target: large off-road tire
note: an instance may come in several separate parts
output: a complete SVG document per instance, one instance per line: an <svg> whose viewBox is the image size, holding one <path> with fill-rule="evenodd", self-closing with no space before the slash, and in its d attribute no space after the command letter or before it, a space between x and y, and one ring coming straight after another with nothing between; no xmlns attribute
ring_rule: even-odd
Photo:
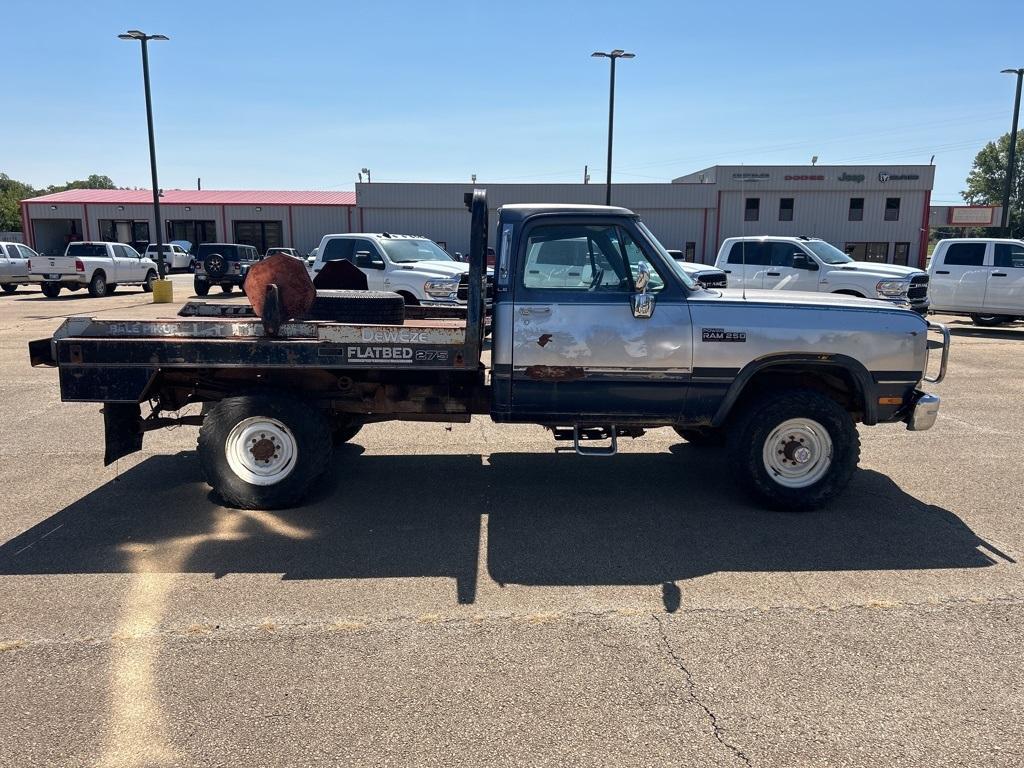
<svg viewBox="0 0 1024 768"><path fill-rule="evenodd" d="M726 435L721 429L713 428L691 428L673 427L678 435L689 443L697 447L720 447L725 445L726 441Z"/></svg>
<svg viewBox="0 0 1024 768"><path fill-rule="evenodd" d="M59 294L62 287L58 284L45 282L41 284L41 290L44 295L49 298L56 298Z"/></svg>
<svg viewBox="0 0 1024 768"><path fill-rule="evenodd" d="M203 281L194 281L194 291L196 295L204 297L208 295L210 288L210 283Z"/></svg>
<svg viewBox="0 0 1024 768"><path fill-rule="evenodd" d="M971 314L971 319L974 324L981 327L993 327L1001 325L1007 322L1008 318L1001 315Z"/></svg>
<svg viewBox="0 0 1024 768"><path fill-rule="evenodd" d="M223 294L231 294L233 290L233 285L230 283L224 283L220 286Z"/></svg>
<svg viewBox="0 0 1024 768"><path fill-rule="evenodd" d="M209 409L199 434L198 454L205 479L228 505L244 509L269 509L289 507L299 503L313 482L325 469L332 452L331 429L324 413L291 394L269 391L250 393L223 399Z"/></svg>
<svg viewBox="0 0 1024 768"><path fill-rule="evenodd" d="M98 269L94 274L89 284L88 289L90 296L95 297L103 297L107 295L108 291L108 286L105 274Z"/></svg>
<svg viewBox="0 0 1024 768"><path fill-rule="evenodd" d="M738 470L742 482L754 496L771 508L786 511L807 511L822 506L842 491L848 483L859 461L859 435L851 416L834 400L814 390L796 389L770 392L745 404L734 420L729 431L730 462Z"/></svg>
<svg viewBox="0 0 1024 768"><path fill-rule="evenodd" d="M401 325L404 321L405 302L400 294L383 291L328 290L319 290L310 311L305 316L310 319L347 323Z"/></svg>
<svg viewBox="0 0 1024 768"><path fill-rule="evenodd" d="M18 284L8 283L4 283L0 288L6 293L10 294L16 292L18 288Z"/></svg>
<svg viewBox="0 0 1024 768"><path fill-rule="evenodd" d="M153 289L153 283L158 277L157 273L153 270L149 270L142 285L143 292L151 293Z"/></svg>

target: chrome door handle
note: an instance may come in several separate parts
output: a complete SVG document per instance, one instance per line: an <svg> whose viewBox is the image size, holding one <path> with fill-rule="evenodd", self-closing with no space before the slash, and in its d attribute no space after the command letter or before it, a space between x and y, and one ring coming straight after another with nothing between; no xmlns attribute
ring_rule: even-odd
<svg viewBox="0 0 1024 768"><path fill-rule="evenodd" d="M532 307L526 306L520 308L520 315L551 315L551 307L537 306Z"/></svg>
<svg viewBox="0 0 1024 768"><path fill-rule="evenodd" d="M947 270L936 270L936 274L941 274L946 275L951 273Z"/></svg>
<svg viewBox="0 0 1024 768"><path fill-rule="evenodd" d="M780 273L776 272L768 272L767 271L766 276L774 276L772 277L780 276Z"/></svg>
<svg viewBox="0 0 1024 768"><path fill-rule="evenodd" d="M1008 273L994 272L990 274L993 277L1006 277Z"/></svg>

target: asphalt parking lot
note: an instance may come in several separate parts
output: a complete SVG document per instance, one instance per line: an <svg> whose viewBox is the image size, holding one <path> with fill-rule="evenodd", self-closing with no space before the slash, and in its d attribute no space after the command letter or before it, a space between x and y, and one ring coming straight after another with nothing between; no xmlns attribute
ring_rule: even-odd
<svg viewBox="0 0 1024 768"><path fill-rule="evenodd" d="M96 404L60 404L56 370L28 367L27 341L48 336L67 315L156 318L176 311L133 288L100 300L69 293L54 301L27 289L0 297L0 389L0 766L416 765L741 766L1018 766L1024 763L1022 456L1024 377L1024 326L981 330L953 317L954 343L938 425L917 435L895 425L862 429L862 465L845 495L828 510L800 515L761 512L736 490L723 454L687 445L665 428L627 445L614 460L555 454L548 434L536 427L497 427L484 418L456 425L370 425L333 458L329 480L303 508L281 512L243 512L219 507L201 480L195 453L196 427L148 434L143 451L104 469L101 418ZM177 300L190 295L188 275L175 277Z"/></svg>

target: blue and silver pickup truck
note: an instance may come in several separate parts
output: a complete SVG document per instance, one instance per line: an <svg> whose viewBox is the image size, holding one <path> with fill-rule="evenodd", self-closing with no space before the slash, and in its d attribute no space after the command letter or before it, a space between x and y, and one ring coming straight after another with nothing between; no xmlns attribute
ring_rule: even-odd
<svg viewBox="0 0 1024 768"><path fill-rule="evenodd" d="M333 444L353 438L364 423L380 421L469 421L473 415L488 415L497 423L539 423L586 455L614 455L620 439L641 437L648 428L671 427L692 444L726 443L741 481L767 507L797 510L819 507L844 489L859 461L858 424L904 423L911 430L929 429L938 415L939 398L920 389L924 381L937 383L945 374L950 335L911 310L875 300L816 294L705 289L692 280L629 209L599 206L513 205L500 208L493 245L498 255L493 277L487 276L488 216L485 190L466 195L471 214L471 261L467 305L462 315L410 313L395 294L313 291L302 263L282 257L260 263L264 283L247 291L255 308L213 304L187 305L178 318L150 322L71 317L51 337L30 343L32 363L58 367L63 401L103 402L107 463L141 448L145 431L181 423L201 424L198 449L205 478L226 503L243 509L295 506L325 467ZM929 329L942 335L936 376L928 377ZM493 293L492 352L484 354L485 295ZM189 403L203 403L202 415L174 415ZM285 300L308 290L311 303L301 306ZM258 287L266 300L252 299Z"/></svg>

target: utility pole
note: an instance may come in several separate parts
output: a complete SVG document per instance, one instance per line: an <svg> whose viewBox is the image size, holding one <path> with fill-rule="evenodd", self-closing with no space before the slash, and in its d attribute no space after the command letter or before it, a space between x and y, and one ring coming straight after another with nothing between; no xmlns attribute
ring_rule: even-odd
<svg viewBox="0 0 1024 768"><path fill-rule="evenodd" d="M1017 78L1015 99L1009 145L1007 170L1004 188L1001 222L1002 233L1004 237L1009 237L1009 216L1011 200L1011 194L1014 186L1017 134L1022 88L1022 81L1024 81L1024 68L1002 70L1000 73L1015 74ZM1018 204L1024 205L1024 201L1018 201Z"/></svg>
<svg viewBox="0 0 1024 768"><path fill-rule="evenodd" d="M635 58L635 54L618 49L607 52L593 52L592 57L608 58L610 62L609 118L607 156L606 193L605 205L611 205L612 160L613 140L614 110L615 76L616 62L618 58L627 59Z"/></svg>
<svg viewBox="0 0 1024 768"><path fill-rule="evenodd" d="M165 41L169 39L166 35L148 35L138 30L129 30L128 32L117 36L123 40L138 40L141 44L145 97L150 157L154 212L156 228L157 262L159 279L163 280L166 275L162 238L162 226L159 197L160 191L158 182L150 82L148 55L148 44L149 40Z"/></svg>

